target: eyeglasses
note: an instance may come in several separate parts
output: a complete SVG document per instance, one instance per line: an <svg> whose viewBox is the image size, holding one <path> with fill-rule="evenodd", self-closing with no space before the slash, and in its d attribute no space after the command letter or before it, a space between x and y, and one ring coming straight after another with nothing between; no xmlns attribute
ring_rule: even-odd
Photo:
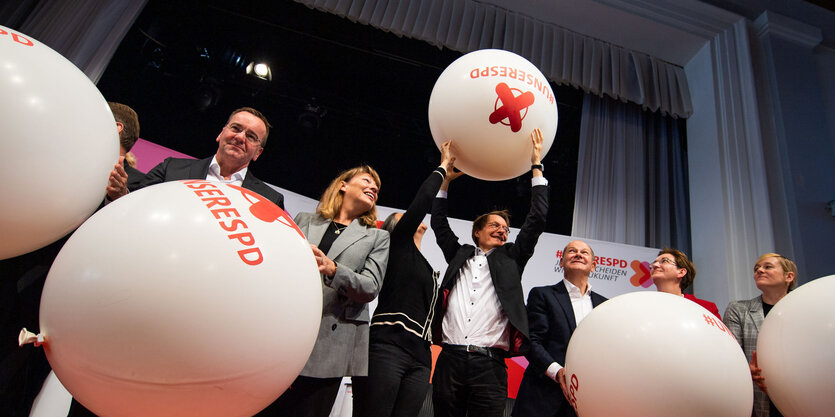
<svg viewBox="0 0 835 417"><path fill-rule="evenodd" d="M660 258L655 260L650 264L651 266L657 264L655 263L662 264L666 264L671 265L675 267L677 267L677 265L675 261L671 259L667 258Z"/></svg>
<svg viewBox="0 0 835 417"><path fill-rule="evenodd" d="M227 128L236 135L242 132L245 132L245 136L248 142L254 145L257 145L261 143L261 139L253 132L244 128L244 127L236 123L230 123L225 126Z"/></svg>
<svg viewBox="0 0 835 417"><path fill-rule="evenodd" d="M510 230L507 226L503 226L495 222L490 222L486 224L486 226L492 229L502 229L505 233L509 235L510 234Z"/></svg>

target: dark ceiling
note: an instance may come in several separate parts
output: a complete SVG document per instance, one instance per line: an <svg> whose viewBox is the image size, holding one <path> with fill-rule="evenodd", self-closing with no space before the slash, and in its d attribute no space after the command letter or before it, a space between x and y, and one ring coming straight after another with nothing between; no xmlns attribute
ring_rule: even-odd
<svg viewBox="0 0 835 417"><path fill-rule="evenodd" d="M315 199L338 171L366 162L379 170L382 180L379 205L406 208L421 182L439 162L439 154L430 135L427 116L428 100L437 76L462 53L432 46L425 42L401 37L287 0L220 1L216 0L174 2L151 0L123 41L98 85L106 99L126 103L139 112L142 138L197 157L206 157L216 152L215 138L232 109L249 105L264 112L274 126L264 153L251 168L262 180ZM556 142L544 160L551 185L551 209L547 231L569 235L571 227L582 93L575 89L552 85L558 102L559 122ZM530 173L512 181L486 182L464 177L451 186L450 210L453 217L468 219L493 208L511 209L514 227L520 226L528 207ZM271 82L245 75L244 68L252 60L267 60L274 76ZM314 116L317 106L322 117Z"/></svg>

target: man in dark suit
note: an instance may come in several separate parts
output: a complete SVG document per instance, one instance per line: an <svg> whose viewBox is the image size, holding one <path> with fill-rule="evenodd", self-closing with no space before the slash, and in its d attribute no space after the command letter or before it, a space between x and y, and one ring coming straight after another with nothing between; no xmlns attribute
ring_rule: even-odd
<svg viewBox="0 0 835 417"><path fill-rule="evenodd" d="M527 306L530 329L530 344L526 357L529 361L521 383L512 413L513 417L538 416L577 416L568 399L564 367L566 352L570 337L579 322L589 314L593 308L607 299L591 291L588 279L596 264L593 250L584 241L571 241L564 249L560 262L564 275L564 280L554 285L533 288L529 293Z"/></svg>
<svg viewBox="0 0 835 417"><path fill-rule="evenodd" d="M507 372L504 361L505 357L520 355L524 342L528 337L528 323L521 284L521 275L527 262L533 254L538 238L545 228L548 205L548 188L540 160L542 139L539 129L532 131L532 184L531 207L515 243L506 243L509 232L506 211L491 212L478 217L473 223L472 237L477 246L460 243L448 224L446 192L450 181L461 174L447 175L433 204L431 221L432 229L448 263L448 267L441 284L432 325L433 342L441 345L443 349L436 364L433 380L433 403L436 417L451 416L502 416L507 398Z"/></svg>
<svg viewBox="0 0 835 417"><path fill-rule="evenodd" d="M251 190L273 202L283 209L283 195L254 176L248 169L250 163L258 158L264 149L271 126L264 115L256 109L245 107L234 111L216 139L218 143L218 152L212 157L199 160L176 158L168 158L148 172L139 185L129 190L131 191L164 182L188 179L202 179L235 184ZM113 199L125 194L129 191L126 180L119 175L111 175L108 191L109 198ZM114 195L110 195L111 186L114 190Z"/></svg>

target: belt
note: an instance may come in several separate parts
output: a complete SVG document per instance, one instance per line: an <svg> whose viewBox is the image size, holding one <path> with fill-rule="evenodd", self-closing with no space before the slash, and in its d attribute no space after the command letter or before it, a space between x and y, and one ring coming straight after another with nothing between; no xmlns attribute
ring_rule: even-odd
<svg viewBox="0 0 835 417"><path fill-rule="evenodd" d="M443 350L456 351L460 351L479 354L485 356L498 360L502 360L508 357L508 352L502 348L485 347L473 345L462 345L448 344L444 343L442 346Z"/></svg>

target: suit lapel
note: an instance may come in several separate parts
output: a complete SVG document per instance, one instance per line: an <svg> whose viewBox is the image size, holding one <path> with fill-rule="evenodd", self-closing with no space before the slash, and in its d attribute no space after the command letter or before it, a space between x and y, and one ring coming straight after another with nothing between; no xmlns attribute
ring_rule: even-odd
<svg viewBox="0 0 835 417"><path fill-rule="evenodd" d="M762 323L764 320L764 312L762 306L762 300L761 296L754 299L749 303L749 313L752 318L752 322L758 334Z"/></svg>
<svg viewBox="0 0 835 417"><path fill-rule="evenodd" d="M201 179L205 180L208 174L209 167L213 158L211 157L200 160L191 165L189 169L188 178L193 179Z"/></svg>
<svg viewBox="0 0 835 417"><path fill-rule="evenodd" d="M247 168L247 173L243 181L242 182L242 187L248 189L253 190L253 188L258 186L257 185L261 182L257 178L252 175L251 170Z"/></svg>
<svg viewBox="0 0 835 417"><path fill-rule="evenodd" d="M318 246L321 241L331 222L330 220L324 219L317 215L311 219L306 232L306 237L309 243L313 244Z"/></svg>
<svg viewBox="0 0 835 417"><path fill-rule="evenodd" d="M359 224L358 220L354 219L345 230L344 229L333 243L327 254L330 259L335 259L347 248L355 242L368 234L367 229Z"/></svg>
<svg viewBox="0 0 835 417"><path fill-rule="evenodd" d="M555 295L558 303L562 309L568 321L569 327L572 332L576 327L576 323L574 315L574 311L564 281L556 284L551 288L555 288Z"/></svg>

